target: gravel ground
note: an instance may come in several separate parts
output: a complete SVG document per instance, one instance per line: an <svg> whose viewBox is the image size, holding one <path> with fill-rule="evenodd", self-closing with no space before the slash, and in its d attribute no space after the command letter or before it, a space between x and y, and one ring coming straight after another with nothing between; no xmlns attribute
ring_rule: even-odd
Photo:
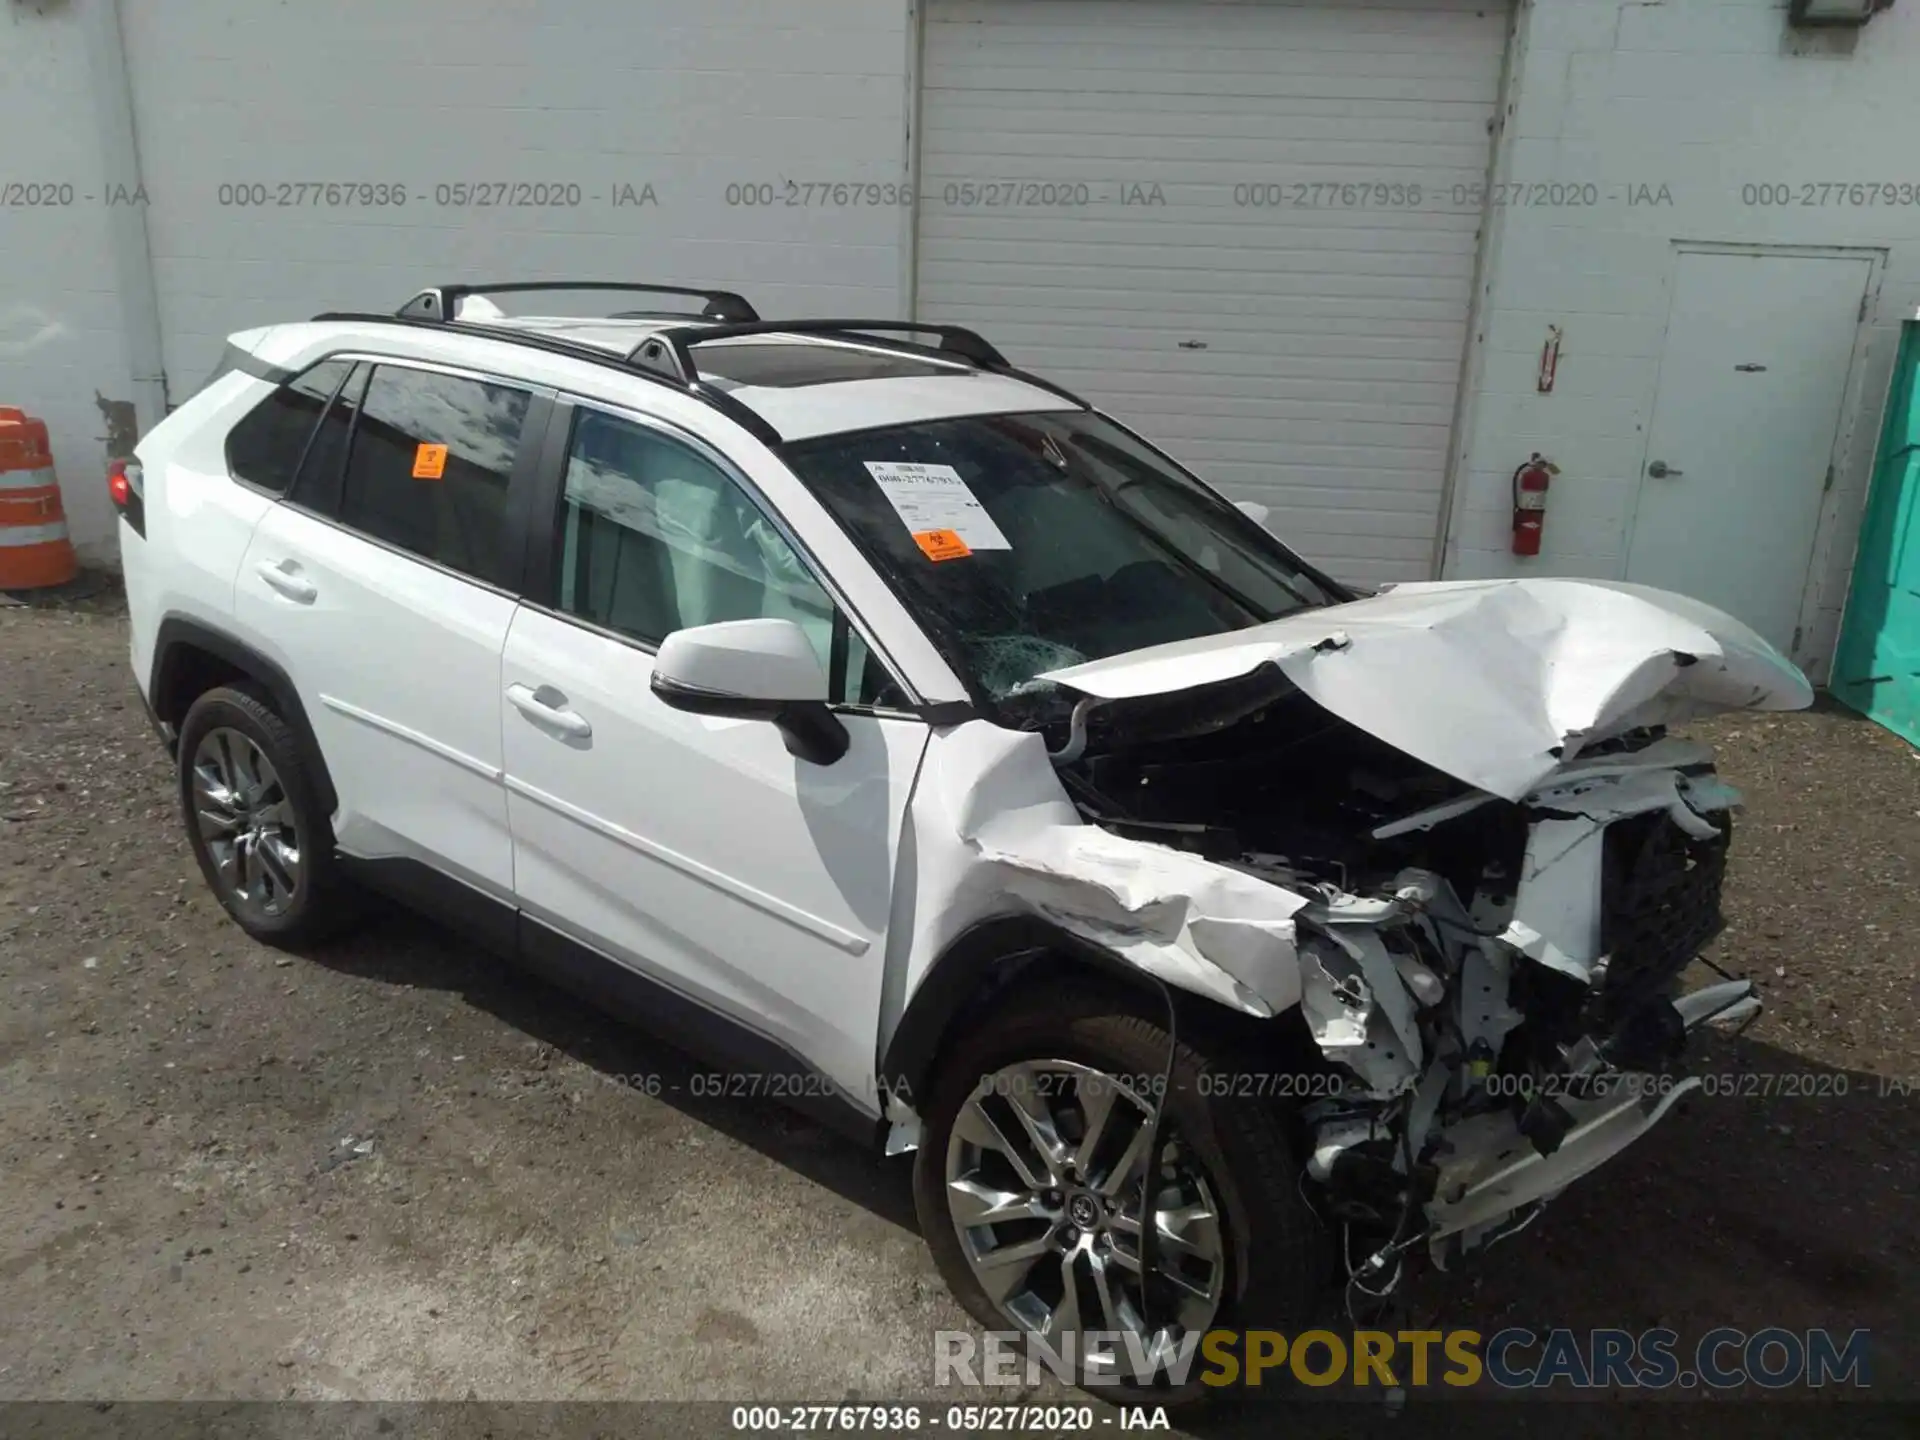
<svg viewBox="0 0 1920 1440"><path fill-rule="evenodd" d="M0 608L0 1212L0 1399L876 1399L929 1394L932 1330L964 1326L916 1236L903 1172L772 1106L643 1093L610 1077L647 1073L681 1084L695 1066L425 924L396 914L306 960L249 942L206 895L178 825L169 767L145 725L126 664L126 625L109 598L81 608ZM1734 1094L1703 1097L1469 1273L1416 1281L1416 1310L1448 1325L1670 1326L1691 1337L1717 1325L1871 1328L1881 1393L1911 1374L1920 1266L1920 1011L1911 938L1920 922L1920 756L1843 709L1781 717L1738 716L1700 729L1721 747L1723 774L1747 791L1719 963L1758 978L1769 1006L1758 1024L1702 1061ZM1485 1433L1485 1408L1416 1402L1391 1434ZM1603 1407L1560 1407L1549 1433L1574 1434Z"/></svg>

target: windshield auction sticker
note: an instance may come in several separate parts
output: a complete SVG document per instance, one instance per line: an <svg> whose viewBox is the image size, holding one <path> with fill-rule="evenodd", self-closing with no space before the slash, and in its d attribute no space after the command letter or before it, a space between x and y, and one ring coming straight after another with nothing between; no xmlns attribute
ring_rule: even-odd
<svg viewBox="0 0 1920 1440"><path fill-rule="evenodd" d="M948 465L865 461L865 465L913 536L936 532L947 532L957 537L967 549L929 558L945 558L980 550L1011 550L1011 544L956 470Z"/></svg>

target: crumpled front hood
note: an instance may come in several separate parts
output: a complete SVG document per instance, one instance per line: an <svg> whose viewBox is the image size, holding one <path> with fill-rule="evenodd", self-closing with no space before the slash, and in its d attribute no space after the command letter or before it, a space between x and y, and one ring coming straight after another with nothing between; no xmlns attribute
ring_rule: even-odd
<svg viewBox="0 0 1920 1440"><path fill-rule="evenodd" d="M1726 709L1799 709L1811 704L1812 690L1799 669L1743 623L1712 607L1670 592L1622 583L1543 578L1402 584L1371 598L1294 615L1236 632L1157 646L1050 672L1041 678L1101 699L1120 700L1196 689L1239 678L1268 663L1326 710L1451 776L1513 801L1521 799L1588 744L1629 729Z"/></svg>

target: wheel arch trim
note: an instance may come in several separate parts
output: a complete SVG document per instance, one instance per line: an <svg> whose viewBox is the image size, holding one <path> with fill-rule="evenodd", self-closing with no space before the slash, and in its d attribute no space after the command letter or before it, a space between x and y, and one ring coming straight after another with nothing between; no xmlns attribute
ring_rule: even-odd
<svg viewBox="0 0 1920 1440"><path fill-rule="evenodd" d="M285 670L248 643L199 621L173 613L164 618L157 630L147 696L152 713L175 729L170 749L177 747L178 726L195 697L178 693L189 675L188 656L197 650L225 663L265 688L280 716L295 733L324 812L331 816L338 808L338 795L299 693Z"/></svg>
<svg viewBox="0 0 1920 1440"><path fill-rule="evenodd" d="M1036 915L1003 915L976 922L954 937L929 965L885 1043L877 1078L888 1094L916 1108L928 1092L938 1058L954 1033L954 1024L1025 971L1049 958L1092 972L1137 992L1154 993L1155 979L1112 950Z"/></svg>

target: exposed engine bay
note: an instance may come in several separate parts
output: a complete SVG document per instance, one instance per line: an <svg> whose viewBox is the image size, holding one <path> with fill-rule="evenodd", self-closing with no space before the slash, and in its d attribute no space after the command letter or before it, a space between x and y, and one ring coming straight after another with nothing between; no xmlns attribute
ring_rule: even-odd
<svg viewBox="0 0 1920 1440"><path fill-rule="evenodd" d="M1297 1010L1324 1066L1339 1079L1305 1104L1309 1172L1326 1212L1374 1241L1373 1264L1424 1240L1441 1262L1528 1223L1542 1203L1649 1130L1695 1082L1678 1069L1689 1032L1706 1022L1744 1022L1760 1009L1751 984L1732 979L1680 996L1679 978L1715 934L1737 793L1717 779L1707 747L1668 736L1668 721L1726 708L1800 708L1812 698L1803 676L1755 635L1724 614L1660 592L1569 580L1423 584L1244 631L1087 663L1041 677L1028 741L1044 737L1051 784L1015 746L981 763L988 780L954 809L960 836L1012 897L1165 981L1258 1016Z"/></svg>
<svg viewBox="0 0 1920 1440"><path fill-rule="evenodd" d="M1554 1157L1575 1130L1624 1103L1641 1112L1673 1093L1689 1024L1672 999L1680 975L1721 927L1719 902L1736 795L1715 778L1708 752L1643 728L1590 748L1559 783L1524 804L1501 800L1445 775L1328 713L1268 670L1245 684L1247 712L1229 724L1193 726L1193 709L1128 713L1124 726L1104 727L1093 710L1082 755L1059 768L1061 781L1086 819L1111 832L1203 856L1306 897L1296 916L1304 1019L1328 1061L1352 1073L1345 1092L1311 1106L1312 1174L1330 1214L1376 1234L1402 1231L1415 1204L1428 1212L1427 1236L1471 1247L1514 1221L1506 1192L1480 1186L1523 1157ZM1741 981L1709 1003L1720 1018L1750 1016L1758 1005Z"/></svg>

